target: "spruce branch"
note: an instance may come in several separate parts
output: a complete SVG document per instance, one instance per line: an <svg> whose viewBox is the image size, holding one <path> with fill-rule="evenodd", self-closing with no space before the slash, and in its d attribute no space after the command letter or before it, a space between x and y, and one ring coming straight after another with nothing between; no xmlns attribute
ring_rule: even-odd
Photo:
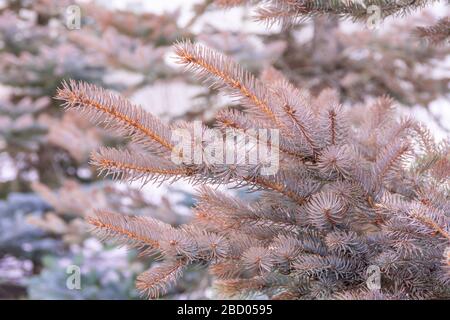
<svg viewBox="0 0 450 320"><path fill-rule="evenodd" d="M278 128L285 128L276 115L275 107L270 100L271 96L267 87L247 71L233 61L229 58L211 49L198 44L193 44L187 40L176 44L175 49L179 63L184 65L186 69L193 72L201 79L210 82L212 86L230 89L233 96L237 96L243 105L253 112L269 119Z"/></svg>
<svg viewBox="0 0 450 320"><path fill-rule="evenodd" d="M417 0L400 2L387 0L342 1L326 0L316 0L312 1L306 0L262 0L257 9L255 18L258 21L264 22L270 25L276 23L280 24L284 27L288 27L302 22L312 17L324 15L335 15L342 19L350 19L356 21L361 21L366 19L373 13L366 9L371 6L375 6L380 10L381 18L385 18L389 16L404 16L417 9L422 8L435 1L433 0Z"/></svg>
<svg viewBox="0 0 450 320"><path fill-rule="evenodd" d="M144 155L128 150L119 150L112 148L102 148L95 152L91 156L91 163L99 168L100 174L104 173L107 176L111 176L115 179L118 179L130 182L140 180L145 184L152 181L156 182L160 182L169 180L174 181L183 177L190 177L193 173L189 168L176 165L169 160L151 155Z"/></svg>
<svg viewBox="0 0 450 320"><path fill-rule="evenodd" d="M99 235L101 239L106 240L112 239L116 241L120 244L124 244L143 249L147 253L152 252L160 247L159 239L161 238L161 233L167 231L167 227L160 222L156 220L144 217L124 216L126 215L105 211L96 211L94 215L87 218L87 222L91 224L95 229L95 232Z"/></svg>
<svg viewBox="0 0 450 320"><path fill-rule="evenodd" d="M101 116L123 129L125 134L143 145L159 146L166 151L156 148L120 150L104 148L93 154L92 162L107 174L130 181L157 182L187 179L192 183L201 185L192 223L175 228L148 218L127 216L101 211L87 219L105 240L111 239L141 249L142 254L159 255L165 259L163 263L148 270L137 281L138 288L152 298L166 292L181 277L183 269L192 264L208 265L220 293L228 296L248 297L255 293L266 294L269 298L312 299L336 298L374 299L409 298L449 298L448 262L445 257L450 237L448 173L450 142L436 143L428 129L410 118L396 119L393 100L386 96L378 99L367 108L365 119L352 123L352 112L339 105L335 93L328 89L316 97L306 95L275 70L266 70L258 80L227 58L206 48L186 43L177 44L177 51L183 63L223 87L228 87L232 95L238 96L243 106L257 113L258 118L232 109L218 113L219 128L236 130L271 129L275 127L288 134L281 136L279 171L270 175L261 175L260 164L248 164L241 158L232 164L171 162L167 153L171 150L140 129L135 113L116 109L108 93L92 89L99 94L83 96L83 90L64 89L63 100L81 109L98 109ZM204 186L208 184L226 185L259 192L257 200L248 203ZM361 289L366 283L367 267L379 266L384 278L382 293L375 295ZM158 122L150 121L148 130L168 139ZM192 123L177 123L171 129L183 129L192 134L195 129ZM187 142L204 150L205 140ZM211 129L201 126L201 132L206 133Z"/></svg>
<svg viewBox="0 0 450 320"><path fill-rule="evenodd" d="M74 109L85 115L90 121L106 127L117 133L127 137L132 137L134 142L140 144L154 153L165 154L172 151L174 147L170 142L171 134L171 130L159 120L149 113L145 112L143 108L133 105L127 100L118 95L93 85L82 82L76 82L72 80L68 82L63 82L62 87L58 89L56 99L63 101L64 105L67 109Z"/></svg>
<svg viewBox="0 0 450 320"><path fill-rule="evenodd" d="M444 17L437 21L434 25L426 27L417 27L414 31L415 35L428 41L434 45L444 44L448 44L450 36L450 17Z"/></svg>
<svg viewBox="0 0 450 320"><path fill-rule="evenodd" d="M177 261L171 261L150 269L147 271L139 275L136 281L136 285L137 289L148 296L152 298L156 298L161 294L167 292L170 286L174 284L182 275L182 270L186 263L181 260Z"/></svg>

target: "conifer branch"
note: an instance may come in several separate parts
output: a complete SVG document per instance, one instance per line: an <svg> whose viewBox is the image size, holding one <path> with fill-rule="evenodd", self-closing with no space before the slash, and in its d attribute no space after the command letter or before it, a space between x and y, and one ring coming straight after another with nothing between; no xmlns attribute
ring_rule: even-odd
<svg viewBox="0 0 450 320"><path fill-rule="evenodd" d="M106 91L93 85L82 82L71 81L67 82L63 82L62 87L57 91L56 99L64 101L64 106L68 109L74 109L81 112L92 122L103 125L107 128L111 128L114 132L127 136L132 137L134 142L141 144L156 153L166 153L173 150L173 146L170 142L171 134L170 129L152 115L146 112L140 107L134 105L114 93Z"/></svg>
<svg viewBox="0 0 450 320"><path fill-rule="evenodd" d="M233 95L237 95L248 109L264 116L273 123L276 127L285 129L283 125L276 115L275 108L270 100L270 92L260 81L229 58L213 50L198 44L193 44L188 41L178 43L174 48L178 57L179 63L183 64L188 70L191 70L201 78L212 82L212 85L220 88L227 87L232 91Z"/></svg>
<svg viewBox="0 0 450 320"><path fill-rule="evenodd" d="M163 232L167 231L167 228L160 222L151 218L130 216L104 211L96 211L94 215L87 217L87 222L91 224L103 240L113 239L119 241L119 243L131 245L131 246L141 248L149 248L154 251L160 247L159 240Z"/></svg>
<svg viewBox="0 0 450 320"><path fill-rule="evenodd" d="M340 1L326 0L316 0L312 1L304 0L263 0L258 8L256 15L256 20L270 24L279 23L284 27L288 27L294 24L300 23L312 17L323 15L335 15L345 19L350 19L360 21L369 17L373 13L366 9L371 6L376 6L379 10L383 19L389 16L400 16L405 15L416 9L424 7L435 0L418 0L406 2L399 2L387 0Z"/></svg>
<svg viewBox="0 0 450 320"><path fill-rule="evenodd" d="M242 297L261 292L272 298L297 298L308 299L346 297L371 298L420 298L427 297L448 298L448 265L442 262L445 248L449 247L448 192L449 143L437 144L428 130L411 119L395 120L393 99L381 97L366 110L367 114L361 121L350 124L352 110L343 110L334 91L328 89L315 97L306 97L275 70L266 70L260 79L255 78L229 59L207 48L186 42L177 45L176 50L182 63L220 87L227 87L234 96L238 96L245 107L259 116L255 119L235 110L219 112L217 119L221 128L242 131L281 128L280 148L281 154L277 173L263 176L260 163L248 164L242 159L235 159L235 163L173 163L168 156L174 148L170 143L168 128L130 104L98 89L75 84L63 88L59 94L69 107L95 111L95 118L113 125L147 149L120 150L104 148L93 154L91 162L112 178L160 182L184 178L195 184L227 184L261 192L255 202L248 203L205 187L201 188L193 222L177 228L144 217L132 217L101 211L87 219L103 239L114 239L142 250L142 254L160 254L164 259L163 263L147 271L138 278L137 287L152 298L164 293L181 277L184 268L191 264L208 265L222 294ZM383 293L378 296L357 289L366 284L367 266L380 265L385 279ZM195 130L194 124L180 123L173 129L183 129L192 135ZM190 139L191 147L199 146L202 151L206 148L206 139ZM201 126L202 135L211 129Z"/></svg>
<svg viewBox="0 0 450 320"><path fill-rule="evenodd" d="M142 293L147 295L151 298L155 298L162 294L166 292L170 286L174 284L182 275L182 270L185 265L185 262L181 260L166 262L159 266L152 268L145 272L139 275L136 281L136 286Z"/></svg>
<svg viewBox="0 0 450 320"><path fill-rule="evenodd" d="M119 150L111 148L102 148L91 155L91 163L99 168L100 174L105 173L106 176L111 176L115 179L119 179L132 182L130 181L142 180L144 185L151 181L159 182L169 180L174 181L180 178L192 176L193 172L188 167L175 165L174 163L168 160L150 155L143 155L127 150Z"/></svg>
<svg viewBox="0 0 450 320"><path fill-rule="evenodd" d="M441 226L439 224L431 218L423 214L421 214L417 211L410 212L410 216L416 219L421 223L431 229L438 234L450 241L450 233L444 229L446 228ZM449 222L446 223L449 224Z"/></svg>
<svg viewBox="0 0 450 320"><path fill-rule="evenodd" d="M450 38L450 17L444 17L439 20L434 25L426 27L417 27L415 30L415 34L419 37L425 39L434 45L443 44L448 43Z"/></svg>

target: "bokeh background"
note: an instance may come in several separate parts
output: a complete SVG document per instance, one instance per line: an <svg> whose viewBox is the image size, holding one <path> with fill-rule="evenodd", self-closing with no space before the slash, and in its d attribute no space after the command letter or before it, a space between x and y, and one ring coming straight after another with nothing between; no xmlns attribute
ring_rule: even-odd
<svg viewBox="0 0 450 320"><path fill-rule="evenodd" d="M200 120L211 126L216 111L235 104L214 90L204 86L176 65L171 45L179 39L191 39L208 45L231 56L258 75L264 67L272 66L281 71L294 83L314 95L324 88L333 88L343 104L361 108L360 118L365 117L362 105L381 95L390 95L400 108L400 115L414 116L429 126L437 140L447 139L450 128L450 47L448 43L434 45L417 36L416 27L430 25L450 13L446 0L439 2L407 17L388 18L377 30L371 30L363 23L317 18L303 22L289 30L254 22L251 7L224 10L209 0L129 1L3 0L0 4L0 299L138 299L134 283L135 276L159 261L140 258L134 251L101 242L91 234L83 218L96 208L108 209L128 214L148 215L178 226L190 219L190 210L195 203L195 188L183 182L159 186L126 185L102 178L89 163L89 153L102 145L123 145L127 142L94 126L74 112L65 112L53 96L63 80L72 79L88 81L120 93L168 122L180 120ZM217 297L208 275L200 268L193 268L163 299L212 299ZM81 10L81 28L67 28L67 8L75 3ZM67 282L72 264L81 270L81 290L68 288ZM242 193L243 198L254 195Z"/></svg>

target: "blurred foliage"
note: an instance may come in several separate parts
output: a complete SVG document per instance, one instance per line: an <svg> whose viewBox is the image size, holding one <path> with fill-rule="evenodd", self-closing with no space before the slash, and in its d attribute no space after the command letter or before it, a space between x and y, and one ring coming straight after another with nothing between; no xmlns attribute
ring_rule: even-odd
<svg viewBox="0 0 450 320"><path fill-rule="evenodd" d="M110 248L106 247L94 239L89 239L84 242L82 246L72 246L70 254L60 257L48 256L44 256L42 260L42 269L39 274L30 278L27 282L28 292L29 298L34 299L134 299L140 297L134 287L134 281L137 274L143 270L143 264L137 261L134 253L128 253L123 249ZM66 284L71 265L81 266L81 272L80 289L69 289Z"/></svg>

